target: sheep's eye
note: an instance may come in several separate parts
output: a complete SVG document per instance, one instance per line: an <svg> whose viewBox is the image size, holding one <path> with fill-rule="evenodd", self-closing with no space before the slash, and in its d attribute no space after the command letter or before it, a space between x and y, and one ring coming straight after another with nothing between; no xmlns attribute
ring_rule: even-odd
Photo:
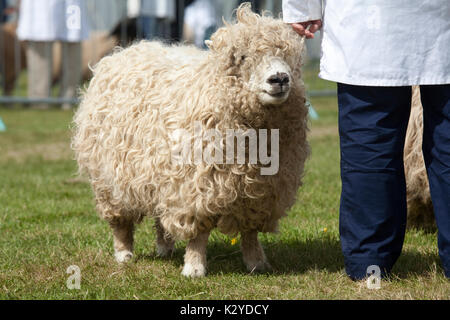
<svg viewBox="0 0 450 320"><path fill-rule="evenodd" d="M244 55L241 56L241 61L244 61L247 57Z"/></svg>

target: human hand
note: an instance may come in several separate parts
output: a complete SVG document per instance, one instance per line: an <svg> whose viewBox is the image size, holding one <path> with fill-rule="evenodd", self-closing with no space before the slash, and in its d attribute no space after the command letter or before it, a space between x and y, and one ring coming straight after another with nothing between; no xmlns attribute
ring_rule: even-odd
<svg viewBox="0 0 450 320"><path fill-rule="evenodd" d="M291 25L295 32L296 31L300 36L304 36L308 39L314 38L314 33L322 28L322 20L318 19L319 20L313 20L305 22L296 23L292 23Z"/></svg>

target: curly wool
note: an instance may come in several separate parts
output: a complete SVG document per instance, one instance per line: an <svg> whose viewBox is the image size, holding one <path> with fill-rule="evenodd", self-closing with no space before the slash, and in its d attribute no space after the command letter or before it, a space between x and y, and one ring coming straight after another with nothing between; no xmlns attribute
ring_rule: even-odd
<svg viewBox="0 0 450 320"><path fill-rule="evenodd" d="M200 232L217 227L223 232L229 234L250 230L273 232L277 230L278 221L295 202L309 148L306 140L308 111L305 106L304 89L300 71L304 44L292 29L281 21L252 13L247 5L237 10L237 23L227 24L213 35L209 51L202 51L190 46L168 46L158 42L142 41L126 49L117 49L115 53L102 59L93 70L94 76L83 96L80 106L74 118L74 134L72 144L80 170L88 173L95 196L99 214L109 222L122 216L139 223L146 214L158 218L165 230L175 239L193 239ZM195 121L200 121L204 130L215 129L225 135L226 129L279 129L279 172L271 176L261 176L260 171L262 164L178 164L171 160L171 133L181 128L193 133ZM263 106L249 86L250 76L258 70L258 62L264 54L282 58L294 72L289 98L280 106Z"/></svg>
<svg viewBox="0 0 450 320"><path fill-rule="evenodd" d="M413 90L411 110L406 137L404 152L404 161L407 190L408 222L408 226L427 229L434 227L434 216L429 187L428 179L422 151L423 121L423 115L422 106L420 98L420 88L414 85Z"/></svg>

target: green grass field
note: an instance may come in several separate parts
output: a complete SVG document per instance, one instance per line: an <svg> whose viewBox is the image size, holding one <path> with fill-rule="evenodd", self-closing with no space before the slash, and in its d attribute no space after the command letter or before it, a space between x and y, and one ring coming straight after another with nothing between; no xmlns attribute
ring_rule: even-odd
<svg viewBox="0 0 450 320"><path fill-rule="evenodd" d="M236 245L231 245L231 238L216 232L212 234L208 247L208 276L203 279L186 279L180 275L185 243L177 243L172 259L159 259L155 253L153 222L148 218L136 231L135 258L130 264L123 266L116 264L113 257L112 236L108 225L96 215L90 186L76 175L76 165L69 147L70 135L69 127L73 113L69 111L51 110L29 110L22 108L0 109L0 114L9 129L0 136L0 299L450 299L450 286L443 274L437 252L436 234L413 229L407 232L403 253L395 267L391 279L382 281L380 290L367 289L365 282L353 282L345 276L338 232L338 212L340 188L336 98L313 98L312 103L321 118L312 122L309 137L313 152L307 164L303 187L299 190L297 203L282 222L279 234L259 236L274 270L272 274L247 274L239 249L239 237ZM81 269L81 289L68 290L66 283L69 276L66 271L73 264ZM319 88L329 88L330 84L318 83Z"/></svg>

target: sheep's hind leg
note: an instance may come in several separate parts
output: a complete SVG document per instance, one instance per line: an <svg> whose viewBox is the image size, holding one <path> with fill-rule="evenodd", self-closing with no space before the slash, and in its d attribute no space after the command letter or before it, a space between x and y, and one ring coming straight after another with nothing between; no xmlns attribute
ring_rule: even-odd
<svg viewBox="0 0 450 320"><path fill-rule="evenodd" d="M156 237L157 235L156 241L156 245L157 255L161 257L166 257L171 255L173 251L175 242L170 235L166 233L159 219L157 218L155 219Z"/></svg>
<svg viewBox="0 0 450 320"><path fill-rule="evenodd" d="M249 272L261 272L268 271L272 269L270 265L267 261L264 251L258 240L258 231L252 231L248 232L241 232L241 248L244 262Z"/></svg>
<svg viewBox="0 0 450 320"><path fill-rule="evenodd" d="M182 272L182 275L193 278L197 277L201 277L205 276L206 272L206 249L209 235L210 231L201 233L195 238L189 241L187 246L184 260L185 262Z"/></svg>
<svg viewBox="0 0 450 320"><path fill-rule="evenodd" d="M121 218L115 218L111 221L109 223L113 231L114 244L115 256L117 262L122 263L127 262L132 259L133 255L133 242L134 224L132 220L120 217Z"/></svg>

